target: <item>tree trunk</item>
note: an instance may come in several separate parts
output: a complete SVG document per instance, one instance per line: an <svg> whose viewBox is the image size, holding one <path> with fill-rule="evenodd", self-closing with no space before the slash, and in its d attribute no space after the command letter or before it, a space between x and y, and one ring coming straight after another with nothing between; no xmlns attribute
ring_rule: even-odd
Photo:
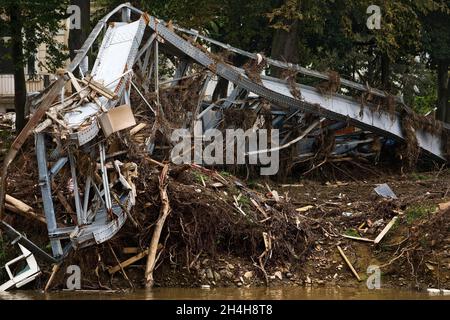
<svg viewBox="0 0 450 320"><path fill-rule="evenodd" d="M273 40L272 45L271 57L274 59L296 64L298 64L299 60L298 32L299 25L298 21L294 21L291 25L289 32L281 29L276 30ZM273 76L278 77L281 75L282 71L280 68L273 67L271 71Z"/></svg>
<svg viewBox="0 0 450 320"><path fill-rule="evenodd" d="M75 5L79 7L81 12L81 29L74 29L70 30L69 34L69 38L68 42L70 54L70 59L73 60L76 55L76 50L80 49L86 40L89 34L90 26L90 1L84 0L71 0L71 5ZM75 76L78 76L78 68L74 73Z"/></svg>
<svg viewBox="0 0 450 320"><path fill-rule="evenodd" d="M9 8L9 12L11 28L12 53L12 57L14 68L14 79L15 91L14 102L16 114L16 131L17 133L21 131L25 125L25 113L26 97L27 97L25 76L24 67L24 59L23 46L22 42L23 38L22 32L23 24L19 7L13 3Z"/></svg>
<svg viewBox="0 0 450 320"><path fill-rule="evenodd" d="M449 60L439 60L437 69L438 77L438 92L437 111L436 115L438 119L443 121L450 122L450 112L448 112L449 88L449 78L448 74L449 66Z"/></svg>

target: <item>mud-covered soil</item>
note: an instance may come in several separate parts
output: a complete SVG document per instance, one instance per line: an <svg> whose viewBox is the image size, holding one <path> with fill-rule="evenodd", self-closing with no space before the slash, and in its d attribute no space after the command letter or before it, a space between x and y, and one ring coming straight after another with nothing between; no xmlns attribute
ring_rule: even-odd
<svg viewBox="0 0 450 320"><path fill-rule="evenodd" d="M161 235L155 274L155 285L166 287L230 286L235 287L289 285L366 286L367 268L372 265L380 266L382 287L427 288L450 288L450 211L439 205L450 201L450 173L448 169L403 175L391 172L384 174L379 166L370 176L342 181L318 181L291 177L290 183L280 184L265 180L241 180L227 173L190 166L170 166L168 192L171 210ZM87 289L121 289L144 287L145 256L125 269L129 282L120 270L112 275L107 271L117 264L117 260L124 261L148 248L161 205L158 190L159 167L144 157L130 158L139 164L139 178L135 181L138 192L137 204L131 213L138 226L129 221L116 237L109 243L73 252L56 275L52 289L64 289L66 282L65 266L78 264L82 271L82 288ZM35 163L31 153L22 153L20 160L14 164L8 183L8 192L33 207L38 214L43 213L37 176L32 169ZM50 250L45 226L9 211L5 219L46 250ZM346 239L342 235L374 239L396 215L398 221L379 244ZM387 183L399 198L394 200L377 196L373 189L380 183ZM51 273L51 266L42 265L43 275L29 287L43 289ZM336 248L340 245L362 280L357 281ZM4 238L4 253L1 257L5 261L15 255ZM60 212L60 223L65 221L66 213ZM125 250L131 247L137 252L131 254ZM63 207L57 204L58 211L64 211ZM60 185L59 190L64 191L65 185Z"/></svg>

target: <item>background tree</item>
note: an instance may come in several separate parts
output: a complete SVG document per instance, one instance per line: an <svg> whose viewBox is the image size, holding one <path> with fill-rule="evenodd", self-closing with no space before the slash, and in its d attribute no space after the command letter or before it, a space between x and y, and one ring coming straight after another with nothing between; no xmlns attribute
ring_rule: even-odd
<svg viewBox="0 0 450 320"><path fill-rule="evenodd" d="M335 70L342 76L383 89L392 94L402 94L407 104L424 113L434 108L436 99L439 105L439 117L445 120L448 101L449 29L449 0L420 0L416 1L402 0L391 1L385 0L354 0L340 1L318 0L251 0L243 2L238 0L156 0L152 1L132 0L132 4L166 21L171 20L175 23L187 28L194 28L220 41L254 52L260 52L277 59L324 71ZM380 6L382 15L381 29L370 30L366 25L368 15L365 10L372 4ZM97 0L95 5L104 8L96 13L99 17L121 3L123 0ZM244 57L230 57L234 64L241 65L246 61ZM440 76L437 83L435 68ZM227 88L226 82L219 87ZM269 70L275 74L280 70ZM213 46L213 50L221 51Z"/></svg>
<svg viewBox="0 0 450 320"><path fill-rule="evenodd" d="M442 10L434 10L422 17L425 31L423 36L425 51L429 56L430 66L437 70L437 111L436 115L438 119L448 122L450 122L450 81L449 77L450 61L450 1L446 1L446 7Z"/></svg>
<svg viewBox="0 0 450 320"><path fill-rule="evenodd" d="M0 26L10 38L8 45L12 48L12 62L14 66L14 74L15 94L14 101L16 113L16 127L19 132L25 124L26 85L24 68L28 60L35 57L38 47L42 44L47 45L47 58L45 62L41 62L40 66L52 71L61 66L63 62L67 57L63 46L56 41L56 36L61 27L61 22L66 16L67 1L63 0L48 0L44 1L20 0L0 0Z"/></svg>

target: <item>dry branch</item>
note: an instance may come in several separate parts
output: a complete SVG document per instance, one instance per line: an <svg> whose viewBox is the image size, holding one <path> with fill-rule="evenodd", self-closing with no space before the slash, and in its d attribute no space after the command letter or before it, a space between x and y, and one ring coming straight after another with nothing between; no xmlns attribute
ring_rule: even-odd
<svg viewBox="0 0 450 320"><path fill-rule="evenodd" d="M148 251L148 257L145 276L146 282L146 287L149 288L153 287L154 283L154 279L153 274L155 268L156 262L156 257L157 251L162 229L164 225L166 219L171 212L169 200L167 191L168 177L169 166L166 164L163 168L160 175L159 180L159 188L162 205L160 215L156 223L155 227L151 241Z"/></svg>

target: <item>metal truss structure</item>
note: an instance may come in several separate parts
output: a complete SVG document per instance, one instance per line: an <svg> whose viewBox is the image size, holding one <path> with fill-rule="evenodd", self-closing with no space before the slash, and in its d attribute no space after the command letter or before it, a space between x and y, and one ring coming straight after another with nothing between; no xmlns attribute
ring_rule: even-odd
<svg viewBox="0 0 450 320"><path fill-rule="evenodd" d="M121 170L127 165L114 161L114 155L108 155L105 146L105 137L97 120L99 115L113 109L119 104L130 104L130 94L132 87L139 91L135 83L139 80L142 91L158 93L161 88L168 85L175 85L181 80L192 76L192 70L204 70L197 109L190 119L203 121L205 128L216 126L220 118L220 112L227 108L249 109L259 112L269 105L272 116L272 126L281 129L284 146L298 143L303 152L309 152L304 140L292 136L292 127L303 133L301 137L318 130L319 124L326 118L334 128L344 127L348 124L383 137L400 141L404 140L400 115L381 110L369 105L361 109L361 102L349 96L333 93L325 94L312 87L261 74L255 79L243 68L232 65L218 58L196 43L195 38L208 46L213 45L227 51L246 57L256 66L264 60L268 65L318 79L329 80L329 75L290 64L270 59L229 46L189 30L167 24L126 3L119 6L98 22L81 49L64 74L32 102L35 111L25 129L18 137L5 161L3 177L7 175L8 166L27 137L34 131L41 189L46 220L54 258L61 259L64 255L63 247L84 247L105 242L113 237L123 226L134 203L134 194L127 178L109 182L107 170L116 170L119 177L123 177ZM76 208L72 227L58 227L58 215L55 211L52 194L52 180L56 178L65 165L70 169L72 199ZM424 153L436 160L445 161L441 136L420 130L415 131L418 143ZM340 85L354 91L369 92L381 98L387 97L384 92L341 78ZM80 84L72 79L74 70L78 70L84 87L77 89L77 99L61 95L67 83ZM162 56L168 57L176 71L169 80L162 81L159 70ZM213 92L221 78L232 84L224 97L214 102L208 92ZM104 34L94 67L89 71L87 56L97 40ZM367 140L338 144L336 152L349 151ZM96 97L88 90L94 83L101 83L108 93ZM63 144L54 145L48 138L65 131L68 135ZM92 166L83 173L80 167L80 160L85 157ZM311 124L304 121L306 114L314 115L317 120ZM148 151L152 153L154 140L148 143ZM107 168L107 161L115 164L113 168ZM4 180L1 197L4 198ZM121 22L116 20L120 14Z"/></svg>

